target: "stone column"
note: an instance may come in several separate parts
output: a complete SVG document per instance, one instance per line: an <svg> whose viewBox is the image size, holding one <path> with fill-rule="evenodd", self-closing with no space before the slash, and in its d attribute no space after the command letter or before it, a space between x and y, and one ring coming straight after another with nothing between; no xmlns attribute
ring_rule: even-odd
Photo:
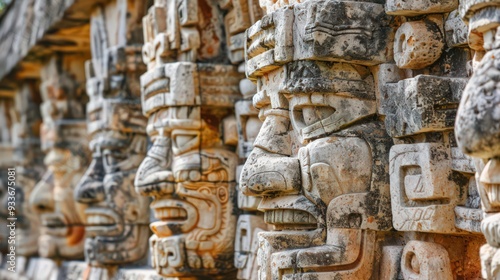
<svg viewBox="0 0 500 280"><path fill-rule="evenodd" d="M7 219L9 216L7 199L8 195L8 168L12 168L15 167L14 156L14 147L12 141L13 112L14 102L14 95L9 93L0 97L0 169L1 167L0 174L0 223L3 225L7 225ZM8 240L10 233L8 228L5 226L0 229L0 252L2 255L2 261L5 261L5 256L9 251L9 247Z"/></svg>
<svg viewBox="0 0 500 280"><path fill-rule="evenodd" d="M93 155L91 162L75 190L75 197L78 202L87 206L85 225L87 236L85 244L85 257L88 264L95 269L91 269L91 277L102 279L111 278L119 265L144 264L147 254L149 232L149 198L138 195L135 191L133 184L137 170L147 151L147 142L146 133L147 119L142 115L139 78L147 67L141 62L142 30L141 20L147 7L140 1L130 1L116 0L103 5L97 5L93 10L90 23L92 59L88 61L86 66L87 92L89 99L87 107L87 131L91 139L89 146Z"/></svg>
<svg viewBox="0 0 500 280"><path fill-rule="evenodd" d="M381 111L385 118L386 129L395 142L389 153L390 165L391 202L394 228L403 233L405 242L399 246L384 246L383 268L400 267L400 274L406 279L454 279L458 277L473 279L479 277L478 256L477 250L483 240L479 234L480 212L479 208L480 200L476 189L472 161L457 148L453 129L459 100L468 79L468 69L472 55L467 45L466 27L457 13L458 1L408 1L393 0L385 2L386 13L394 16L398 24L394 40L394 64L383 64L378 69L381 104ZM390 269L382 270L383 276L395 273Z"/></svg>
<svg viewBox="0 0 500 280"><path fill-rule="evenodd" d="M464 20L468 25L468 42L474 53L472 64L473 73L463 93L458 110L455 128L456 137L460 151L474 158L475 172L475 179L480 197L484 217L481 223L481 231L486 239L487 243L481 247L480 254L482 270L482 278L487 279L498 279L500 275L499 257L500 247L499 239L500 211L500 199L498 195L499 185L499 158L500 154L498 149L500 143L499 138L500 133L497 110L500 100L500 96L497 87L500 80L498 75L499 71L500 40L498 31L500 10L497 1L477 1L461 0L459 11Z"/></svg>
<svg viewBox="0 0 500 280"><path fill-rule="evenodd" d="M245 161L252 151L255 139L262 125L262 121L258 118L258 110L252 105L252 98L257 90L255 86L249 79L244 79L240 81L240 91L244 99L236 102L235 106L236 122L238 134L238 155L240 159L240 164L237 169L237 178L238 186L237 190L238 208L243 211L239 216L236 229L235 244L235 265L238 270L237 279L257 279L258 271L257 261L258 241L258 234L262 231L267 230L267 225L264 221L264 216L262 212L258 211L258 206L261 201L258 197L244 196L239 188L239 178Z"/></svg>
<svg viewBox="0 0 500 280"><path fill-rule="evenodd" d="M46 171L42 178L37 184L30 197L30 203L37 213L42 224L39 242L39 252L40 256L57 260L68 259L81 259L83 254L85 231L83 224L84 220L84 206L75 201L73 193L76 186L84 172L90 158L87 135L85 127L85 106L87 98L84 88L84 62L87 56L86 54L55 54L43 67L41 78L42 82L40 87L43 102L40 108L43 121L40 133L42 150L46 153L44 161Z"/></svg>
<svg viewBox="0 0 500 280"><path fill-rule="evenodd" d="M147 132L152 144L136 175L135 184L137 191L154 199L151 205L156 220L150 226L154 234L150 240L153 267L163 276L189 278L234 279L236 275L234 264L234 242L237 213L235 188L238 159L235 149L237 138L234 122L234 103L239 97L238 83L243 77L227 57L221 8L216 3L203 0L156 0L143 20L144 36L143 58L149 69L141 78L143 111L148 120Z"/></svg>
<svg viewBox="0 0 500 280"><path fill-rule="evenodd" d="M19 87L16 93L15 100L15 120L12 131L14 150L14 159L16 163L16 172L17 186L16 195L19 199L17 202L19 208L15 215L20 221L18 234L19 242L17 248L17 253L22 256L27 257L37 255L38 251L38 239L41 225L40 221L29 204L30 197L35 185L41 177L44 171L43 160L43 154L40 148L40 128L42 120L39 108L41 101L41 97L35 81L25 81Z"/></svg>
<svg viewBox="0 0 500 280"><path fill-rule="evenodd" d="M43 155L40 148L40 134L41 116L39 108L41 101L41 97L38 90L38 86L35 80L25 80L20 83L14 91L14 106L9 106L12 119L11 139L14 151L12 158L14 165L7 167L2 167L4 172L10 168L15 168L15 185L10 185L10 192L15 191L15 200L11 200L6 197L2 200L2 211L6 211L6 217L16 218L16 230L15 243L10 242L9 247L14 244L16 261L15 264L15 272L7 270L11 265L7 264L0 272L0 279L20 279L23 277L28 277L28 271L33 262L33 257L38 255L38 240L40 233L41 222L39 218L30 206L29 201L34 188L44 171L43 160ZM10 216L8 201L14 202L15 209ZM7 220L3 225L7 225L11 221Z"/></svg>
<svg viewBox="0 0 500 280"><path fill-rule="evenodd" d="M234 105L235 121L228 119L224 128L225 138L230 138L230 132L237 130L237 138L232 140L237 146L237 152L239 159L236 175L237 187L237 205L241 211L237 222L235 240L235 266L238 270L237 279L257 279L258 271L257 263L258 233L268 229L264 221L263 213L256 209L262 199L243 195L239 188L239 178L243 165L253 148L253 144L263 122L259 119L258 110L252 105L252 99L256 92L256 85L246 78L239 81L240 99ZM219 6L225 11L224 22L228 55L232 64L239 65L238 72L245 73L244 49L245 45L245 31L263 16L263 11L255 0L232 0L230 1L220 1Z"/></svg>
<svg viewBox="0 0 500 280"><path fill-rule="evenodd" d="M380 1L313 1L302 2L260 1L261 6L267 13L247 31L246 44L247 76L257 84L257 92L253 99L254 106L260 110L259 117L265 121L254 143L254 148L241 172L240 187L244 195L262 198L259 209L264 212L265 222L273 229L259 234L258 279L366 279L377 278L377 265L384 233L392 229L389 192L388 153L393 141L386 133L378 109L378 94L375 66L392 60L393 19L386 14Z"/></svg>

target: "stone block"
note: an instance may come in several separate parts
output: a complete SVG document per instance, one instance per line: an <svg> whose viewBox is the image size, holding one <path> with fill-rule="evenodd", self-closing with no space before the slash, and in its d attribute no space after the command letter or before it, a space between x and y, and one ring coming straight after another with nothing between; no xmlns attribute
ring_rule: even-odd
<svg viewBox="0 0 500 280"><path fill-rule="evenodd" d="M459 184L453 180L451 168L451 160L449 152L443 145L430 143L421 143L417 144L403 144L392 146L390 153L391 201L394 227L400 231L412 231L446 233L456 233L454 209L461 198L459 192Z"/></svg>
<svg viewBox="0 0 500 280"><path fill-rule="evenodd" d="M404 69L418 69L423 68L432 64L440 58L444 45L444 38L440 29L436 23L427 19L423 21L413 21L403 23L398 29L395 35L394 48L394 59L398 67Z"/></svg>
<svg viewBox="0 0 500 280"><path fill-rule="evenodd" d="M392 53L393 29L390 24L391 20L384 12L383 5L377 3L348 1L315 0L284 7L265 16L248 29L246 35L246 50L247 76L252 79L269 72L292 60L306 60L347 62L365 65L375 65L389 61Z"/></svg>
<svg viewBox="0 0 500 280"><path fill-rule="evenodd" d="M387 13L392 15L411 16L415 16L425 14L442 13L446 13L452 11L458 7L458 0L414 0L410 1L404 0L388 0L385 5L385 9Z"/></svg>
<svg viewBox="0 0 500 280"><path fill-rule="evenodd" d="M450 260L447 250L442 246L438 244L430 242L425 242L412 240L406 244L402 253L401 264L402 274L405 279L415 279L419 280L430 279L437 279L450 280L454 279L451 267Z"/></svg>
<svg viewBox="0 0 500 280"><path fill-rule="evenodd" d="M386 84L386 93L382 98L381 105L386 116L385 122L388 133L393 137L400 137L433 131L440 131L451 130L453 127L459 99L468 79L460 78L451 78L432 76L420 75L414 78L402 80L397 83L390 83Z"/></svg>

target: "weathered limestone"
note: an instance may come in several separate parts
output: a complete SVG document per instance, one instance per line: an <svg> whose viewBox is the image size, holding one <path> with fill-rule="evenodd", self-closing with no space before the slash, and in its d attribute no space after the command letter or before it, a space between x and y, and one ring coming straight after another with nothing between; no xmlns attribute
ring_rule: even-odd
<svg viewBox="0 0 500 280"><path fill-rule="evenodd" d="M146 127L147 119L141 114L139 77L147 68L141 63L142 29L140 23L146 6L138 1L118 1L96 6L92 13L91 26L92 60L87 62L87 92L89 99L87 106L87 132L91 138L90 145L93 155L93 159L75 190L75 198L79 203L87 205L85 227L87 238L85 244L85 257L91 267L101 266L108 269L100 279L113 276L115 265L123 265L145 259L148 247L147 242L149 235L149 198L137 195L133 184L136 172L147 151Z"/></svg>
<svg viewBox="0 0 500 280"><path fill-rule="evenodd" d="M40 134L41 116L39 108L41 100L36 84L32 82L24 82L19 88L15 98L16 119L13 125L13 131L14 159L16 163L16 193L17 203L16 216L19 221L18 224L16 253L21 256L28 257L36 255L38 251L38 240L40 228L40 221L29 204L29 201L34 188L44 171L43 162L43 156L40 149L40 142L39 138Z"/></svg>
<svg viewBox="0 0 500 280"><path fill-rule="evenodd" d="M38 254L38 240L40 233L40 220L29 204L30 197L34 188L44 171L43 162L43 155L41 154L39 137L40 133L41 116L39 107L41 100L36 84L32 81L23 81L15 90L14 107L9 107L11 116L11 142L13 146L12 165L4 168L15 168L15 185L10 182L9 190L5 182L5 191L9 191L11 194L15 193L15 200L9 199L5 196L2 200L2 214L11 219L1 224L6 226L11 220L16 222L15 236L9 239L8 250L1 253L13 255L11 251L15 252L16 263L15 272L0 269L0 279L29 279L28 270L33 261L33 257ZM9 201L13 204L15 211L8 211ZM5 255L5 261L9 261L10 257ZM15 250L11 250L11 246L15 246ZM11 267L11 263L5 266Z"/></svg>
<svg viewBox="0 0 500 280"><path fill-rule="evenodd" d="M205 0L196 1L190 0L175 1L159 0L155 0L153 6L148 10L148 14L143 19L144 36L143 57L143 61L148 65L148 69L152 69L165 63L179 61L199 61L224 62L226 56L222 48L224 37L224 29L221 17L221 12L216 4Z"/></svg>
<svg viewBox="0 0 500 280"><path fill-rule="evenodd" d="M500 205L496 177L498 167L495 81L498 44L496 31L500 24L497 0L309 0L303 1L175 0L28 0L15 2L0 19L0 66L0 126L0 200L6 204L4 171L16 166L19 198L18 203L18 274L7 273L4 257L0 266L0 279L253 279L476 279L483 278L499 279L497 228ZM0 228L0 249L5 255L8 232ZM0 206L0 223L10 215Z"/></svg>
<svg viewBox="0 0 500 280"><path fill-rule="evenodd" d="M482 277L486 279L498 279L500 275L498 263L498 254L500 247L498 240L499 211L497 179L498 175L498 151L499 143L498 139L499 129L496 110L498 103L498 94L496 87L498 80L497 74L500 68L498 67L499 43L497 32L500 21L498 17L500 10L497 1L474 1L462 0L460 4L460 11L469 28L469 45L476 51L473 64L474 73L464 91L458 111L455 130L457 141L461 150L474 158L476 174L476 181L484 214L484 218L481 224L481 230L486 239L487 243L481 247Z"/></svg>
<svg viewBox="0 0 500 280"><path fill-rule="evenodd" d="M391 18L386 16L382 5L375 2L329 1L309 1L285 7L281 2L273 4L261 2L267 14L247 31L247 76L257 82L257 93L253 100L264 123L254 143L254 148L241 172L240 187L244 194L263 198L258 207L263 212L265 221L273 230L259 234L258 279L369 279L374 271L379 250L377 232L391 229L389 201L388 151L392 143L377 116L377 105L374 76L368 67L390 60L392 52L392 37ZM343 158L334 155L350 155Z"/></svg>
<svg viewBox="0 0 500 280"><path fill-rule="evenodd" d="M258 239L258 234L262 231L267 230L267 226L264 221L264 216L260 211L256 211L261 200L259 198L244 196L238 188L237 194L238 196L238 207L245 212L239 215L236 229L235 246L235 267L238 268L238 279L257 279L258 272L257 259L257 251L259 246ZM258 112L253 106L251 100L246 99L236 102L235 108L238 132L238 155L241 160L246 160L252 149L254 142L262 123L258 118ZM243 94L250 90L245 88L247 81L243 80L240 83L240 90ZM237 180L239 186L239 178L243 165L239 165L237 171Z"/></svg>
<svg viewBox="0 0 500 280"><path fill-rule="evenodd" d="M30 197L30 204L37 212L42 224L39 242L39 256L56 259L80 259L83 255L83 250L85 231L83 224L84 218L84 207L75 202L73 192L84 171L89 159L88 144L85 128L85 100L83 64L86 57L86 54L72 55L64 55L60 54L51 58L43 67L41 89L43 102L41 108L43 123L41 127L41 140L42 150L47 153L44 160L46 171L41 180L37 184Z"/></svg>
<svg viewBox="0 0 500 280"><path fill-rule="evenodd" d="M258 238L258 234L262 231L267 230L267 226L264 221L264 214L257 210L261 199L259 198L246 196L242 194L239 188L239 179L243 164L240 164L237 169L237 178L238 186L237 190L238 202L238 208L243 210L238 219L236 228L235 245L235 266L238 270L237 279L257 279L258 272L257 259L257 253L259 245ZM238 154L240 162L246 160L253 148L253 144L262 125L262 121L258 118L258 110L253 107L251 98L256 92L256 86L247 79L240 80L240 92L245 99L235 102L236 123L238 134Z"/></svg>
<svg viewBox="0 0 500 280"><path fill-rule="evenodd" d="M441 14L445 13L450 12L456 9L458 5L459 0L441 0L437 1L429 0L416 0L412 1L398 0L387 0L385 6L387 13L391 15L409 16L413 16L431 14Z"/></svg>
<svg viewBox="0 0 500 280"><path fill-rule="evenodd" d="M220 128L232 113L232 108L238 92L237 86L241 76L234 66L181 62L165 64L149 71L140 78L143 89L143 110L149 119L148 134L154 142L137 173L135 184L137 191L144 195L154 196L151 206L158 221L150 224L154 234L150 241L153 265L162 276L215 276L233 271L233 244L236 220L234 199L237 157L223 137Z"/></svg>
<svg viewBox="0 0 500 280"><path fill-rule="evenodd" d="M12 108L14 103L12 96L6 96L0 99L0 158L5 159L1 161L0 167L3 169L0 172L0 201L2 206L0 209L0 222L5 225L7 224L8 212L7 202L8 180L8 168L11 168L15 166L15 162L13 161L14 151L14 147L12 143L12 124L13 122L10 108ZM7 254L9 246L8 245L9 229L3 226L0 230L0 252L3 254Z"/></svg>
<svg viewBox="0 0 500 280"><path fill-rule="evenodd" d="M234 265L238 270L237 279L257 279L258 274L257 253L259 247L258 234L267 229L263 213L257 210L261 198L250 197L243 195L239 188L239 179L243 165L253 148L253 144L262 125L262 121L258 118L258 110L253 107L252 99L256 92L256 86L246 78L239 81L239 90L243 99L237 101L234 105L235 117L234 121L228 121L224 129L224 137L228 137L229 132L237 130L237 139L232 140L237 144L237 153L240 161L236 173L236 180L237 184L236 191L238 207L241 211L237 221L234 245ZM219 3L224 10L229 9L225 17L226 40L228 45L228 54L230 61L234 64L239 64L238 71L243 73L245 72L244 49L246 40L244 31L262 17L262 10L258 5L257 1L228 1ZM237 127L227 127L231 125Z"/></svg>
<svg viewBox="0 0 500 280"><path fill-rule="evenodd" d="M30 72L38 76L40 71L40 58L45 58L57 52L77 52L88 51L90 41L88 19L91 8L98 1L88 0L28 0L24 1L12 1L9 8L0 20L0 36L2 40L0 44L0 59L3 63L0 69L0 78L4 78L8 73L18 71L20 76ZM3 83L10 83L7 79Z"/></svg>
<svg viewBox="0 0 500 280"><path fill-rule="evenodd" d="M386 13L396 15L395 20L402 23L396 32L394 47L395 64L384 64L379 67L378 72L381 102L380 109L385 118L386 130L396 143L390 150L389 161L392 219L394 228L403 233L404 243L398 249L391 247L392 259L388 257L387 261L400 263L400 272L404 279L475 279L479 277L478 255L477 251L483 240L479 233L480 214L478 193L475 189L474 169L469 158L460 152L454 139L453 129L458 103L468 79L467 68L472 56L464 38L465 26L457 21L457 1L387 1Z"/></svg>
<svg viewBox="0 0 500 280"><path fill-rule="evenodd" d="M395 40L394 59L398 67L404 69L420 69L434 63L441 55L444 44L443 35L437 24L431 20L425 21L413 21L403 23L398 29L395 36Z"/></svg>
<svg viewBox="0 0 500 280"><path fill-rule="evenodd" d="M234 255L234 243L237 214L235 201L236 169L239 159L234 151L238 141L234 111L234 103L239 97L238 85L243 76L235 66L230 65L224 47L224 41L228 42L231 60L236 63L242 59L242 45L237 40L246 27L248 3L241 1L232 1L219 4L203 1L166 1L156 0L143 21L145 44L143 48L143 58L149 69L141 78L143 113L149 118L147 132L153 143L137 173L135 183L137 192L155 198L151 205L157 220L150 225L154 233L150 241L153 267L162 275L170 277L188 277L235 278ZM224 38L224 28L221 8L230 10L225 17L228 38ZM171 5L178 5L178 10Z"/></svg>
<svg viewBox="0 0 500 280"><path fill-rule="evenodd" d="M470 160L457 150L452 131L459 98L467 81L467 62L471 59L470 51L464 47L464 24L455 24L457 16L457 1L387 1L385 7L377 1L354 2L348 1L308 1L287 6L282 3L261 3L268 14L247 31L247 75L257 82L258 89L253 101L265 121L255 142L255 147L241 174L240 188L246 195L262 197L259 209L265 212L265 221L275 229L260 234L259 265L259 279L329 279L335 277L342 279L395 279L401 275L406 279L473 278L478 276L478 255L475 251L482 241L477 229L480 220L478 193L474 190L473 171ZM392 227L407 234L397 237L387 233ZM383 132L382 119L396 146ZM391 200L391 209L386 205Z"/></svg>

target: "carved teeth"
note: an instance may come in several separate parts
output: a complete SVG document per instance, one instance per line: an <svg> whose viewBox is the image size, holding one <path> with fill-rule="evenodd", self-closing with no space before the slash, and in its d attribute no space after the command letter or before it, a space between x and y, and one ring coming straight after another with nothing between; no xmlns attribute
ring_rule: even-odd
<svg viewBox="0 0 500 280"><path fill-rule="evenodd" d="M280 224L288 224L309 225L316 225L317 223L315 217L310 214L306 212L301 210L287 209L279 209L277 210L269 210L265 212L264 217L266 223L271 224L279 225Z"/></svg>
<svg viewBox="0 0 500 280"><path fill-rule="evenodd" d="M115 221L111 218L107 216L101 215L92 214L87 216L87 224L90 225L111 225L115 224Z"/></svg>
<svg viewBox="0 0 500 280"><path fill-rule="evenodd" d="M46 227L63 227L66 225L64 221L58 217L56 216L42 216L42 225Z"/></svg>
<svg viewBox="0 0 500 280"><path fill-rule="evenodd" d="M163 207L161 208L156 208L154 209L154 213L156 218L162 220L183 219L187 219L187 212L185 209L176 207Z"/></svg>
<svg viewBox="0 0 500 280"><path fill-rule="evenodd" d="M485 188L487 192L490 204L494 207L500 207L500 184L485 184Z"/></svg>
<svg viewBox="0 0 500 280"><path fill-rule="evenodd" d="M487 50L491 50L493 47L495 39L496 30L495 29L491 29L483 33L483 41L484 39L483 47Z"/></svg>

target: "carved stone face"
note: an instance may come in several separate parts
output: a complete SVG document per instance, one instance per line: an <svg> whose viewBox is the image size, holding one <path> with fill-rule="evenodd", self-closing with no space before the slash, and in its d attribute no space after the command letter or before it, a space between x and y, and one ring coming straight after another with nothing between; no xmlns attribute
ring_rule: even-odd
<svg viewBox="0 0 500 280"><path fill-rule="evenodd" d="M47 170L41 181L38 182L30 198L30 204L39 214L42 226L39 241L39 254L44 257L53 258L66 258L70 259L81 258L83 254L83 250L85 231L83 224L84 218L84 208L74 200L73 192L84 171L83 167L86 161L86 155L82 146L78 149L58 148L54 147L49 150L45 158L45 163Z"/></svg>
<svg viewBox="0 0 500 280"><path fill-rule="evenodd" d="M152 223L151 228L155 234L150 240L152 249L153 264L161 275L176 276L213 275L230 271L232 267L233 243L235 218L233 214L234 182L237 159L234 153L222 148L204 148L205 144L210 147L217 139L217 126L193 119L200 114L199 108L165 108L149 118L154 123L157 128L150 134L153 144L139 169L136 181L136 187L140 192L154 197L151 207L158 221ZM166 119L167 116L173 116L173 110L179 118ZM163 122L170 123L170 125L157 127L156 125Z"/></svg>
<svg viewBox="0 0 500 280"><path fill-rule="evenodd" d="M94 138L93 147L93 159L90 165L75 191L75 197L77 201L88 206L85 212L86 220L85 226L88 237L86 241L85 252L87 260L93 265L116 264L129 263L142 259L148 247L144 242L149 237L149 199L138 195L135 191L133 183L137 169L144 156L146 149L146 135L128 135L113 131L107 131Z"/></svg>
<svg viewBox="0 0 500 280"><path fill-rule="evenodd" d="M149 227L149 198L141 196L135 192L134 181L137 170L147 151L146 119L142 114L140 103L140 90L139 77L146 68L140 61L142 38L136 32L141 28L140 19L145 11L131 1L118 1L103 5L97 5L92 9L90 26L92 59L87 62L86 82L89 99L87 106L87 132L92 139L90 143L93 158L75 192L75 199L80 203L87 205L85 225L87 236L85 246L85 256L87 263L91 266L138 265L145 260L150 232Z"/></svg>
<svg viewBox="0 0 500 280"><path fill-rule="evenodd" d="M264 212L264 221L275 228L271 231L260 233L260 246L258 260L260 266L259 279L282 279L286 277L310 277L348 275L364 278L371 270L370 256L373 252L374 232L367 229L387 228L391 218L374 218L380 210L372 198L387 199L388 188L387 167L388 162L383 152L388 148L388 138L381 124L375 121L360 121L376 113L370 72L365 68L342 63L329 65L315 62L295 62L270 74L269 81L275 76L285 77L283 93L271 99L270 108L286 108L290 109L271 109L261 100L254 98L254 103L261 107L261 113L267 117L255 142L255 146L242 171L240 187L245 195L263 197L258 209ZM322 84L324 91L313 90L319 79L332 82ZM342 265L356 265L365 269L344 269ZM276 90L271 83L265 90ZM323 272L307 272L319 268ZM385 198L379 192L384 192Z"/></svg>
<svg viewBox="0 0 500 280"><path fill-rule="evenodd" d="M499 143L500 128L498 124L498 106L500 102L500 96L494 86L498 84L498 78L489 74L499 70L498 63L500 53L498 49L486 53L474 73L464 91L458 111L455 128L455 132L459 146L464 152L475 158L475 163L477 172L476 177L479 192L485 217L481 223L481 229L488 243L481 248L481 256L484 278L493 279L498 277L498 265L495 261L500 245L500 235L498 229L500 225L500 198L499 194L500 178L500 162ZM488 87L491 83L493 88Z"/></svg>
<svg viewBox="0 0 500 280"><path fill-rule="evenodd" d="M149 71L141 77L143 113L148 117L147 133L153 143L138 170L135 180L135 186L138 192L154 198L150 206L157 220L149 226L154 233L150 240L153 265L162 276L177 277L214 276L233 272L234 238L236 221L235 202L235 175L238 158L221 130L227 118L234 120L232 110L238 91L238 83L241 78L235 67L222 65L186 63L166 64ZM232 139L237 138L234 132Z"/></svg>

